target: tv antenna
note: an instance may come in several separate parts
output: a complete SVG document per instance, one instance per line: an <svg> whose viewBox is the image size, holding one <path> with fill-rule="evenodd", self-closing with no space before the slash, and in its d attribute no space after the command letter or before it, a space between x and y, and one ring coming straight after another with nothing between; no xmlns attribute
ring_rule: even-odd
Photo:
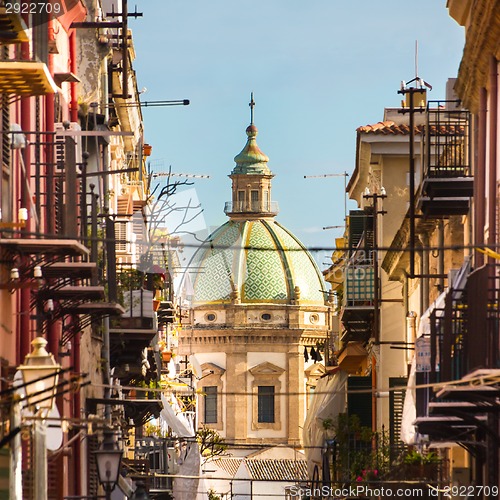
<svg viewBox="0 0 500 500"><path fill-rule="evenodd" d="M343 176L344 178L344 222L348 221L347 220L347 177L350 175L345 171L341 173L324 174L314 175L304 175L304 178L321 178L338 177ZM328 229L335 227L333 226L327 226ZM327 228L322 228L325 229Z"/></svg>

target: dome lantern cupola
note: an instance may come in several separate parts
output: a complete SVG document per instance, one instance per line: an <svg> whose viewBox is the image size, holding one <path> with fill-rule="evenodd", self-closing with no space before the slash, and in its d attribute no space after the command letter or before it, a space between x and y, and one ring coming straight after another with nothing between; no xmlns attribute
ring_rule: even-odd
<svg viewBox="0 0 500 500"><path fill-rule="evenodd" d="M271 201L271 180L274 176L267 164L269 158L262 152L257 144L256 139L258 132L257 128L253 122L253 111L255 104L252 92L250 105L251 111L251 124L246 128L247 141L245 147L234 159L236 165L229 176L232 180L232 201L225 204L225 213L232 219L243 219L247 220L273 217L277 215L278 211L277 203Z"/></svg>

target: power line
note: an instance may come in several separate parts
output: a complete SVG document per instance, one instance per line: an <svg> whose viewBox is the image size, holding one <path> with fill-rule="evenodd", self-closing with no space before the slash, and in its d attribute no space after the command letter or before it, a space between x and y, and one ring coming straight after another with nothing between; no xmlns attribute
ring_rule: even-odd
<svg viewBox="0 0 500 500"><path fill-rule="evenodd" d="M415 252L430 251L450 251L471 250L484 251L485 249L496 250L500 250L500 243L496 244L489 244L468 244L419 246L414 248ZM210 245L210 249L238 251L244 250L261 251L279 251L274 247L269 247L246 245L218 245L208 239L199 244L187 242L182 242L181 246L188 248L200 248L206 245ZM366 247L311 246L300 248L287 248L285 252L311 252L328 251L335 252L340 251L346 253L360 251L371 253L373 249ZM67 236L59 234L50 234L36 231L28 232L26 230L8 229L0 228L0 233L17 234L17 235L37 237L43 240L45 239L68 240ZM72 237L68 239L80 241L95 241L104 243L117 242L122 242L131 243L132 241L128 239L113 239L102 237L94 238L90 237ZM378 251L397 252L407 253L412 250L408 245L403 248L394 246L377 246ZM134 242L138 245L142 244L146 246L151 243L147 241L143 242L137 241ZM109 217L118 217L120 214L110 214ZM176 236L174 233L166 236Z"/></svg>

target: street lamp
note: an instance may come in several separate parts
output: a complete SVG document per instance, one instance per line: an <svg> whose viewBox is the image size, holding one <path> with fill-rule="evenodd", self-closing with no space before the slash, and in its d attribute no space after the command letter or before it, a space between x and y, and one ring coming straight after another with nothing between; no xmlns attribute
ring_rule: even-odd
<svg viewBox="0 0 500 500"><path fill-rule="evenodd" d="M57 390L58 377L61 366L55 361L54 356L45 349L47 342L43 337L37 337L31 343L33 348L32 352L26 355L24 364L19 366L18 368L22 375L26 393L27 405L33 412L33 413L45 418L52 408Z"/></svg>
<svg viewBox="0 0 500 500"><path fill-rule="evenodd" d="M26 355L24 363L17 368L21 372L28 406L34 414L33 434L34 440L34 459L35 495L38 500L47 500L47 456L45 420L52 408L56 394L59 374L61 367L54 359L53 355L47 352L45 348L47 341L41 337L36 337L31 344L33 348L32 352Z"/></svg>
<svg viewBox="0 0 500 500"><path fill-rule="evenodd" d="M99 480L105 491L106 499L111 499L111 493L114 489L119 479L122 454L122 450L118 448L118 446L111 433L107 432L104 437L101 448L94 452L96 458L97 468Z"/></svg>

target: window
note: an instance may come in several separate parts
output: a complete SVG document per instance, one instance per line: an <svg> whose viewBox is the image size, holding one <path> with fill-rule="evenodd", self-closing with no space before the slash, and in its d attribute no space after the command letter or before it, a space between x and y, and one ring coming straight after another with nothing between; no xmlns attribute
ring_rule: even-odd
<svg viewBox="0 0 500 500"><path fill-rule="evenodd" d="M115 230L116 252L127 252L127 221L115 221Z"/></svg>
<svg viewBox="0 0 500 500"><path fill-rule="evenodd" d="M202 388L205 395L204 418L204 423L217 423L217 386L207 386Z"/></svg>
<svg viewBox="0 0 500 500"><path fill-rule="evenodd" d="M274 423L275 421L274 405L275 405L275 386L258 386L258 423Z"/></svg>
<svg viewBox="0 0 500 500"><path fill-rule="evenodd" d="M282 382L279 378L284 378L285 369L268 362L265 362L248 369L253 378L251 382L252 392L252 430L256 430L265 429L278 431L282 429L282 424L281 407L284 402L280 398Z"/></svg>
<svg viewBox="0 0 500 500"><path fill-rule="evenodd" d="M256 190L252 190L251 193L251 203L252 211L258 211L259 209L259 192Z"/></svg>
<svg viewBox="0 0 500 500"><path fill-rule="evenodd" d="M202 391L203 395L199 400L200 404L199 409L200 420L204 423L210 425L210 428L221 431L224 431L224 412L222 406L222 394L224 389L224 385L222 380L225 370L216 364L210 363L201 364L203 383L207 385L202 386Z"/></svg>
<svg viewBox="0 0 500 500"><path fill-rule="evenodd" d="M245 191L238 191L237 194L237 210L239 211L243 211L245 207Z"/></svg>

